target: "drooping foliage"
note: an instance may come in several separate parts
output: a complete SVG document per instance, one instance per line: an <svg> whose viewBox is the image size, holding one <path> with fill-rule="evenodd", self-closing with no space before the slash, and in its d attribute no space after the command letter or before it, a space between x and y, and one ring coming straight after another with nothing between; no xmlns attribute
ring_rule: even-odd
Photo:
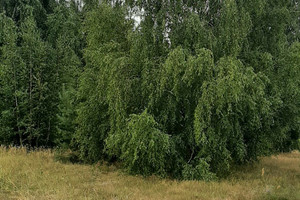
<svg viewBox="0 0 300 200"><path fill-rule="evenodd" d="M145 111L139 115L134 114L130 116L126 127L123 133L117 135L114 139L119 140L122 145L120 148L120 158L124 163L127 169L132 173L138 173L146 175L157 174L161 175L165 175L167 167L170 157L170 145L169 136L161 131L158 126L157 122L155 122L154 118Z"/></svg>
<svg viewBox="0 0 300 200"><path fill-rule="evenodd" d="M279 67L291 65L283 64L289 42L288 37L291 25L299 20L292 16L292 10L298 7L289 2L245 1L210 1L201 3L178 1L126 1L125 4L142 14L142 20L138 27L124 29L122 39L110 33L111 40L118 48L112 53L109 48L104 55L92 56L100 41L94 32L87 33L89 62L98 65L93 70L97 69L98 76L90 75L97 81L106 82L100 87L96 84L97 91L98 97L85 99L89 106L101 106L102 117L98 117L97 126L102 125L106 129L90 129L96 134L100 134L102 143L93 147L85 143L83 148L93 148L96 154L122 160L127 168L132 172L147 174L151 173L160 174L168 173L174 176L189 179L214 179L215 175L222 176L228 172L232 164L241 164L260 156L280 151L279 144L288 147L286 141L297 141L298 135L292 133L295 128L280 120L285 104L283 86L279 84ZM169 168L167 164L161 164L165 170L151 168L151 164L138 160L139 156L130 158L129 154L139 154L138 147L132 140L132 150L128 145L136 131L128 127L132 121L130 115L142 117L145 108L148 116L152 116L161 134L169 137L169 155L173 168ZM116 15L121 7L114 4L109 8L100 4L97 9L102 7L109 10ZM92 18L98 21L106 21L106 15ZM107 28L93 24L87 30L98 28L102 30ZM107 42L103 40L97 49L106 47ZM275 23L278 14L285 18ZM297 124L297 114L294 113L295 119L291 124ZM85 77L83 84L92 85ZM284 124L292 129L283 128ZM135 166L139 161L144 163ZM152 135L157 135L154 129ZM97 127L90 123L91 127ZM141 132L140 137L145 133ZM106 38L105 33L102 38Z"/></svg>
<svg viewBox="0 0 300 200"><path fill-rule="evenodd" d="M271 108L272 102L265 93L267 78L262 73L255 74L252 68L246 67L238 60L231 57L223 57L216 66L214 80L205 82L202 86L202 94L199 99L195 114L194 129L196 142L199 147L199 157L203 157L208 160L213 170L220 174L229 169L231 162L242 163L246 160L252 159L259 155L269 152L269 148L271 148L274 138L270 130L270 120L272 120L272 112Z"/></svg>
<svg viewBox="0 0 300 200"><path fill-rule="evenodd" d="M91 161L94 161L103 157L104 153L105 140L110 132L119 131L125 119L124 112L127 103L125 98L128 94L126 90L130 90L130 81L125 78L131 74L126 68L129 64L126 57L127 47L126 30L129 30L129 25L125 17L125 13L123 9L117 8L113 8L107 5L104 5L90 12L86 17L85 26L85 32L87 39L87 47L85 50L84 55L86 62L86 66L81 77L79 92L79 96L80 100L78 122L79 125L76 136L78 142L81 150L81 156Z"/></svg>
<svg viewBox="0 0 300 200"><path fill-rule="evenodd" d="M299 148L300 120L300 84L300 52L299 37L300 33L299 2L295 0L223 0L193 1L171 0L154 1L142 0L111 0L99 1L95 0L75 1L34 0L26 1L15 1L2 0L0 6L0 123L0 143L31 146L58 145L77 151L80 159L85 162L96 162L100 160L119 161L130 173L148 175L153 174L191 180L213 180L227 174L233 166L256 160L261 156Z"/></svg>

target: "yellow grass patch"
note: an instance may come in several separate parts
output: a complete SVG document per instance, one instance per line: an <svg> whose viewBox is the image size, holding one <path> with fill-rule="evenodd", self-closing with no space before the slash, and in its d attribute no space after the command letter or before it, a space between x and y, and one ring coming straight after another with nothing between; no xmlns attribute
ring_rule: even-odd
<svg viewBox="0 0 300 200"><path fill-rule="evenodd" d="M144 178L139 176L133 176L127 175L120 170L113 166L95 165L64 164L59 162L54 162L54 154L49 150L40 150L28 153L25 149L20 149L12 148L10 149L0 148L0 199L6 200L13 199L31 200L74 199L143 199L147 200L170 199L187 199L244 200L259 199L282 200L286 199L291 200L300 200L300 153L296 152L281 154L277 156L262 158L261 162L243 167L235 171L226 179L215 182L189 181L181 181L162 179L155 177Z"/></svg>

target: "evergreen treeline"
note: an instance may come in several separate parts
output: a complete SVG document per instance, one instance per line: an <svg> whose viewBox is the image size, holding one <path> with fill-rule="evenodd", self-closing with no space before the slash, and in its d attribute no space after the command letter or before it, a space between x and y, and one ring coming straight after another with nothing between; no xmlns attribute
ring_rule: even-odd
<svg viewBox="0 0 300 200"><path fill-rule="evenodd" d="M176 0L149 1L145 0L118 0L110 1L86 0L83 7L76 1L69 2L50 0L0 0L0 144L7 145L44 146L48 147L61 146L79 152L79 158L85 162L96 162L100 160L120 161L129 172L150 175L171 176L177 178L210 180L226 175L232 166L256 160L260 156L299 148L300 124L300 5L297 0L224 0L202 0L198 1Z"/></svg>

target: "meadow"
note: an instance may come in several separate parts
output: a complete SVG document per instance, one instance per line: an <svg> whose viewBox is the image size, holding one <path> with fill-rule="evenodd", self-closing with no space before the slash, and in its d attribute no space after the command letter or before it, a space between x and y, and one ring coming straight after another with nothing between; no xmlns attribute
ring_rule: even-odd
<svg viewBox="0 0 300 200"><path fill-rule="evenodd" d="M0 147L0 199L7 200L13 199L24 200L35 200L96 199L151 199L155 200L162 199L200 199L207 200L211 199L244 200L258 199L271 200L300 200L300 152L284 153L274 156L260 158L259 162L250 164L234 170L227 178L212 182L196 181L184 181L165 179L153 176L149 177L135 176L129 175L116 166L103 163L99 163L92 165L75 164L68 162L57 161L55 153L51 150L47 150L43 149L30 152L23 148L6 148Z"/></svg>

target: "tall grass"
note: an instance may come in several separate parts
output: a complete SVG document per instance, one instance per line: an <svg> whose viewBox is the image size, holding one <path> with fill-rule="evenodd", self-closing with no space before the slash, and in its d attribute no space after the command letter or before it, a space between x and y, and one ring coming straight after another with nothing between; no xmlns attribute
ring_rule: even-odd
<svg viewBox="0 0 300 200"><path fill-rule="evenodd" d="M215 182L181 181L162 179L155 177L151 177L145 178L137 176L130 176L125 174L114 166L109 166L104 164L88 165L83 165L58 162L54 161L54 154L51 150L43 149L30 152L23 148L8 148L0 147L0 199L6 200L13 199L31 200L62 199L139 199L210 199L245 200L257 199L274 200L300 200L300 153L296 152L281 154L276 156L261 158L260 162L236 169L228 178Z"/></svg>

